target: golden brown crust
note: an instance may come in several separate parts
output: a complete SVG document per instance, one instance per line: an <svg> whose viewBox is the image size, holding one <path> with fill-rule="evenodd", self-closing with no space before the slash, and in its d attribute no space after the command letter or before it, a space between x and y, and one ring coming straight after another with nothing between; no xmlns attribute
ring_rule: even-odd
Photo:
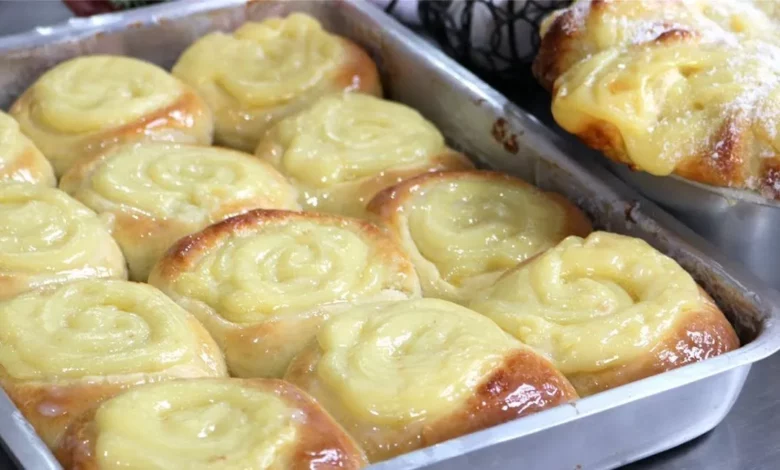
<svg viewBox="0 0 780 470"><path fill-rule="evenodd" d="M82 413L105 400L114 396L133 385L128 383L95 383L91 384L78 382L60 385L48 383L15 383L7 378L2 385L6 393L43 441L49 448L54 449L62 436L68 428Z"/></svg>
<svg viewBox="0 0 780 470"><path fill-rule="evenodd" d="M345 89L372 95L378 97L382 97L382 88L378 70L376 65L372 59L365 50L349 39L344 38L340 38L344 46L346 52L347 60L341 71L336 78L336 87L339 89Z"/></svg>
<svg viewBox="0 0 780 470"><path fill-rule="evenodd" d="M68 159L75 163L92 157L103 152L108 148L121 143L149 140L154 141L167 141L211 145L214 125L212 114L205 102L200 98L190 86L180 82L183 91L176 101L170 105L147 115L138 120L119 127L99 132L68 136L60 134L57 130L48 128L38 121L33 124L53 142L48 144L38 143L42 150L54 146L58 153L69 153ZM33 103L33 90L28 88L14 103L8 112L15 117L28 113ZM71 164L58 163L55 159L54 164L55 172L59 178L70 168Z"/></svg>
<svg viewBox="0 0 780 470"><path fill-rule="evenodd" d="M578 399L578 395L571 383L545 359L529 350L519 350L506 357L502 365L493 372L489 378L477 387L476 394L469 399L464 408L448 417L422 429L422 446L424 447L493 426Z"/></svg>
<svg viewBox="0 0 780 470"><path fill-rule="evenodd" d="M690 312L681 318L671 329L666 338L650 350L644 357L623 365L594 372L585 372L567 375L569 379L581 396L587 396L664 372L725 353L740 347L740 342L733 328L706 292L701 288L702 295L707 299L707 303L703 309Z"/></svg>
<svg viewBox="0 0 780 470"><path fill-rule="evenodd" d="M12 164L3 167L0 173L0 181L6 180L21 181L40 184L53 187L56 186L56 179L52 168L50 164L39 150L30 142L25 151L10 163Z"/></svg>
<svg viewBox="0 0 780 470"><path fill-rule="evenodd" d="M315 340L295 358L284 378L312 394L325 409L335 417L360 444L371 462L377 462L496 425L577 399L577 393L567 379L546 360L529 349L513 350L507 354L502 364L494 369L488 378L476 387L474 394L450 414L438 419L397 428L377 426L373 423L360 420L344 409L337 397L328 396L329 392L317 378L316 366L322 357L322 350Z"/></svg>
<svg viewBox="0 0 780 470"><path fill-rule="evenodd" d="M228 381L241 383L244 387L253 388L276 394L290 406L302 412L305 431L301 432L288 468L292 470L303 470L358 469L366 466L368 462L359 446L313 399L292 384L280 380L270 379L223 379ZM98 470L99 466L95 455L96 435L97 431L93 422L97 407L93 407L89 412L83 414L67 432L56 452L56 457L66 470Z"/></svg>

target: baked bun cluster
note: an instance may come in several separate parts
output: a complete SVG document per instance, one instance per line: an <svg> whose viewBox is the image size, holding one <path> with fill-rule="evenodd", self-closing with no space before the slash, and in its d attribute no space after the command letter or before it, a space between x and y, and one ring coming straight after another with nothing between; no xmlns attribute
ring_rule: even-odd
<svg viewBox="0 0 780 470"><path fill-rule="evenodd" d="M553 93L552 112L559 125L611 159L657 176L677 175L687 179L715 186L748 189L772 199L780 199L780 139L780 100L778 96L780 45L780 20L774 2L748 0L736 2L725 0L680 1L634 0L579 0L569 7L553 14L543 23L541 48L534 64L534 72L541 83Z"/></svg>
<svg viewBox="0 0 780 470"><path fill-rule="evenodd" d="M129 468L229 468L356 469L739 347L736 334L712 300L678 264L639 240L593 230L588 218L569 201L509 175L476 169L466 156L450 148L441 132L418 111L384 99L376 65L360 46L326 31L310 16L295 14L204 36L183 53L171 74L149 63L124 57L87 56L60 63L35 82L0 120L0 384L67 470ZM589 60L569 50L566 61Z"/></svg>
<svg viewBox="0 0 780 470"><path fill-rule="evenodd" d="M322 214L281 211L256 210L227 220L181 240L157 264L148 281L194 314L208 329L224 350L231 373L239 377L281 377L294 356L304 348L324 320L337 313L345 304L420 297L420 285L412 264L394 241L375 226L364 221Z"/></svg>

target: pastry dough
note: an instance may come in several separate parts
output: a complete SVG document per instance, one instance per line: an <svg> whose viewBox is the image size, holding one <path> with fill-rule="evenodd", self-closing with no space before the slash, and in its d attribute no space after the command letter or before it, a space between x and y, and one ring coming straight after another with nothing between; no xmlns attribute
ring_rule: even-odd
<svg viewBox="0 0 780 470"><path fill-rule="evenodd" d="M149 470L188 469L192 470L219 469L269 469L314 470L359 469L367 464L360 449L338 424L313 400L295 387L280 380L258 379L198 379L173 381L138 387L103 403L95 410L87 414L69 430L57 454L66 470L104 470L134 468Z"/></svg>
<svg viewBox="0 0 780 470"><path fill-rule="evenodd" d="M427 297L436 297L465 304L477 293L489 286L503 273L518 263L551 247L569 235L586 235L592 230L589 221L579 210L560 195L544 192L514 177L487 171L431 173L410 179L381 193L370 203L369 208L398 238L414 263Z"/></svg>
<svg viewBox="0 0 780 470"><path fill-rule="evenodd" d="M361 94L340 94L322 98L309 109L282 121L266 133L255 153L272 164L300 189L301 203L308 210L359 217L364 215L365 206L377 192L411 176L438 170L469 169L473 167L466 157L447 148L442 134L418 113L404 105Z"/></svg>
<svg viewBox="0 0 780 470"><path fill-rule="evenodd" d="M614 160L658 176L676 175L710 185L755 190L770 198L780 198L780 69L780 23L771 2L718 0L666 1L661 8L655 0L590 1L583 1L552 16L544 25L542 46L533 69L541 82L553 91L552 112L559 125Z"/></svg>
<svg viewBox="0 0 780 470"><path fill-rule="evenodd" d="M198 321L157 290L147 285L113 280L87 280L32 291L0 304L0 382L9 396L47 444L53 448L66 427L85 410L99 402L131 386L173 378L216 377L226 376L224 361L216 345Z"/></svg>
<svg viewBox="0 0 780 470"><path fill-rule="evenodd" d="M158 263L148 280L198 317L222 347L232 374L243 377L282 377L291 358L304 347L324 320L342 308L345 302L362 302L383 299L403 299L420 295L419 282L411 264L394 242L369 223L340 217L306 213L256 210L224 221L180 241Z"/></svg>
<svg viewBox="0 0 780 470"><path fill-rule="evenodd" d="M307 107L317 98L329 93L345 90L381 95L381 87L376 66L367 53L349 40L327 33L316 20L304 14L296 13L286 18L271 18L259 23L248 22L231 34L216 32L199 39L183 53L173 69L173 74L195 87L215 112L216 126L215 142L249 152L254 150L263 131L277 120Z"/></svg>
<svg viewBox="0 0 780 470"><path fill-rule="evenodd" d="M74 167L61 180L60 187L99 213L105 215L113 223L113 234L128 259L131 280L145 281L155 261L178 239L228 217L255 208L271 208L298 209L297 194L284 178L269 165L249 155L225 149L154 142L117 146L97 158Z"/></svg>
<svg viewBox="0 0 780 470"><path fill-rule="evenodd" d="M56 186L56 180L50 163L28 138L21 133L18 123L10 116L0 111L0 181L13 181L38 184L49 186Z"/></svg>
<svg viewBox="0 0 780 470"><path fill-rule="evenodd" d="M74 58L58 65L41 76L13 105L10 112L19 122L23 132L30 137L53 165L59 177L76 162L102 151L108 146L132 140L161 140L188 143L211 144L213 128L213 117L206 104L188 86L153 64L128 57L97 55Z"/></svg>
<svg viewBox="0 0 780 470"><path fill-rule="evenodd" d="M366 304L353 307L325 323L314 340L291 364L285 378L312 394L363 447L371 461L375 462L561 404L577 397L568 382L549 362L506 334L490 320L462 306L438 299L415 299L406 301Z"/></svg>
<svg viewBox="0 0 780 470"><path fill-rule="evenodd" d="M711 299L675 261L658 252L642 240L604 232L595 232L586 238L570 237L538 257L524 263L508 273L471 303L470 307L496 321L503 329L546 356L568 377L581 395L588 395L739 348L739 341L732 327Z"/></svg>
<svg viewBox="0 0 780 470"><path fill-rule="evenodd" d="M7 182L0 184L0 299L9 298L22 292L42 286L90 278L106 278L127 279L127 274L124 258L118 246L96 214L63 192L53 188L25 183Z"/></svg>

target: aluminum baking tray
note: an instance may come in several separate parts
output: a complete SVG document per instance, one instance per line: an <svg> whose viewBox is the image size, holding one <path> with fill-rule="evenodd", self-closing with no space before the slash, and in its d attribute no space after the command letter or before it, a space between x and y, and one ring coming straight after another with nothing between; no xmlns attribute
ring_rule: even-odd
<svg viewBox="0 0 780 470"><path fill-rule="evenodd" d="M643 380L374 465L374 469L502 469L514 468L571 470L613 468L672 447L707 432L723 419L737 398L752 363L780 350L778 324L780 296L738 266L727 262L711 245L623 184L605 168L590 159L578 160L576 148L436 49L372 5L359 0L295 1L193 0L162 5L120 14L83 19L0 40L0 106L7 107L33 80L56 63L81 54L106 53L136 56L169 68L186 46L210 30L231 30L244 22L301 10L319 18L330 31L349 37L366 48L379 65L388 97L418 109L441 129L453 146L477 158L481 164L518 175L542 187L563 193L588 213L598 228L640 237L677 260L712 294L734 325L745 346L736 351ZM0 436L12 456L25 468L42 470L60 468L7 397L0 393Z"/></svg>

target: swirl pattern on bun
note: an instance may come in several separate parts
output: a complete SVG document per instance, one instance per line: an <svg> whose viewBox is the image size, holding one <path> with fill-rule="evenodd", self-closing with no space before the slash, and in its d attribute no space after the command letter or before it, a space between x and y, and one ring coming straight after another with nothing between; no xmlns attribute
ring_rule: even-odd
<svg viewBox="0 0 780 470"><path fill-rule="evenodd" d="M56 186L56 179L51 164L31 141L21 133L18 123L10 116L0 111L0 181L12 181L37 184L42 184L48 186Z"/></svg>
<svg viewBox="0 0 780 470"><path fill-rule="evenodd" d="M560 195L544 192L521 180L504 174L485 171L431 173L412 178L382 192L371 201L368 210L395 234L414 263L426 296L440 298L463 304L490 285L507 270L553 246L569 235L587 235L591 230L590 223L582 212Z"/></svg>
<svg viewBox="0 0 780 470"><path fill-rule="evenodd" d="M108 147L122 142L142 140L160 140L187 143L211 144L214 120L206 104L188 86L153 64L129 57L100 55L75 58L59 64L42 75L12 106L10 112L18 121L22 130L53 164L56 174L60 176L75 163L103 151Z"/></svg>
<svg viewBox="0 0 780 470"><path fill-rule="evenodd" d="M117 146L96 158L76 166L61 179L60 187L111 221L113 234L128 259L131 280L145 281L154 263L176 240L226 218L256 208L298 209L296 191L280 174L269 165L249 155L230 150L210 147L150 142Z"/></svg>
<svg viewBox="0 0 780 470"><path fill-rule="evenodd" d="M261 468L302 470L359 469L367 464L360 449L341 427L308 396L290 384L279 380L259 379L197 379L172 381L135 388L105 402L82 418L70 429L57 453L66 468L105 470L117 468L172 469L213 468L217 461L219 468Z"/></svg>
<svg viewBox="0 0 780 470"><path fill-rule="evenodd" d="M311 394L362 446L371 462L375 462L558 405L577 397L570 383L548 361L517 341L484 316L456 304L437 299L415 299L406 301L365 304L351 308L325 323L314 340L291 364L285 378Z"/></svg>
<svg viewBox="0 0 780 470"><path fill-rule="evenodd" d="M336 213L356 217L364 216L365 207L376 193L407 178L431 171L474 168L466 157L448 148L441 133L416 111L404 105L361 94L339 94L322 98L310 108L279 123L266 133L254 153L272 164L299 188L302 207L312 211Z"/></svg>
<svg viewBox="0 0 780 470"><path fill-rule="evenodd" d="M193 86L215 111L217 143L249 152L253 151L264 130L279 119L306 108L319 97L332 92L353 91L381 95L381 87L376 66L367 53L349 40L327 33L316 19L303 14L295 13L285 18L271 18L259 23L247 22L231 34L216 32L202 37L187 49L173 68L173 74Z"/></svg>
<svg viewBox="0 0 780 470"><path fill-rule="evenodd" d="M199 322L156 289L146 285L114 280L86 280L25 293L0 304L0 383L13 401L49 446L54 446L67 426L90 406L131 386L175 378L226 376L224 361L216 344Z"/></svg>
<svg viewBox="0 0 780 470"><path fill-rule="evenodd" d="M100 219L89 209L63 192L46 186L12 182L0 183L0 299L9 298L22 292L44 286L91 278L104 278L127 279L125 260L119 248Z"/></svg>
<svg viewBox="0 0 780 470"><path fill-rule="evenodd" d="M470 307L492 319L508 332L546 356L568 377L581 395L588 395L739 348L739 340L730 324L712 300L677 263L654 249L643 240L604 232L595 232L586 238L570 237L543 254L520 265L508 273L471 303Z"/></svg>
<svg viewBox="0 0 780 470"><path fill-rule="evenodd" d="M232 374L241 377L282 377L291 358L306 345L324 320L344 308L345 303L416 297L420 295L419 281L411 264L396 244L376 227L364 221L311 213L256 210L229 219L181 240L159 261L148 280L195 315L208 329L223 349Z"/></svg>

